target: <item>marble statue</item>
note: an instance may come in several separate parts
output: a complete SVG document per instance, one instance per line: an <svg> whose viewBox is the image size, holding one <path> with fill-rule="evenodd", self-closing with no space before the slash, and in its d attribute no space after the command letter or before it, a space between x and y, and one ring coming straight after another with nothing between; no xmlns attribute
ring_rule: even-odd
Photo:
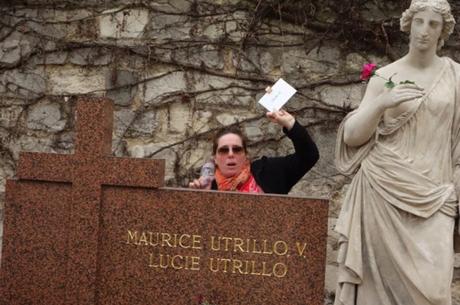
<svg viewBox="0 0 460 305"><path fill-rule="evenodd" d="M376 71L380 77L371 78L360 106L346 117L339 128L336 150L336 166L343 174L355 174L345 197L340 215L335 229L340 234L338 259L339 267L335 305L451 305L451 286L454 258L453 244L454 224L457 215L460 179L460 65L449 58L437 56L437 51L452 32L455 24L449 3L444 0L413 0L401 18L401 30L410 34L409 51L404 57ZM386 87L384 78L391 78L397 85L391 89ZM399 84L407 79L414 83Z"/></svg>

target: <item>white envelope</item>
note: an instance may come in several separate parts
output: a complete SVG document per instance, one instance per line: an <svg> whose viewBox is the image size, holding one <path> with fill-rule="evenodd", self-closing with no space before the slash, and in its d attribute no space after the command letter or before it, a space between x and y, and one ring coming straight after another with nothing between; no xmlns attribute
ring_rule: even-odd
<svg viewBox="0 0 460 305"><path fill-rule="evenodd" d="M269 111L276 111L280 110L285 103L295 94L297 90L287 83L287 82L280 78L271 88L272 89L270 93L266 93L258 102L263 106Z"/></svg>

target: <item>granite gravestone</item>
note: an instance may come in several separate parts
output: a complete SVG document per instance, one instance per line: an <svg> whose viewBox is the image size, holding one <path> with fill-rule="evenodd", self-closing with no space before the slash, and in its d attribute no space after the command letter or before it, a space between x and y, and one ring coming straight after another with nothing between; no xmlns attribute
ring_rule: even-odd
<svg viewBox="0 0 460 305"><path fill-rule="evenodd" d="M260 195L167 188L163 187L164 171L164 160L120 158L111 157L112 103L107 99L92 100L86 99L77 101L75 155L32 153L22 153L18 162L17 179L7 181L5 209L4 240L0 279L0 305L35 304L67 304L71 305L122 304L130 305L203 304L223 305L248 304L299 304L318 305L323 303L325 258L327 230L327 202L319 199L296 198L276 195Z"/></svg>

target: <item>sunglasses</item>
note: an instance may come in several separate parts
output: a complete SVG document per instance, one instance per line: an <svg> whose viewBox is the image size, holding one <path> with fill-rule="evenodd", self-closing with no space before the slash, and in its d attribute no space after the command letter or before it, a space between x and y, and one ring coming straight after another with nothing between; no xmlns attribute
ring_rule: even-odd
<svg viewBox="0 0 460 305"><path fill-rule="evenodd" d="M244 152L244 148L241 146L225 146L227 145L220 147L217 149L217 153L221 155L224 155L229 154L230 150L234 153L232 154L241 154Z"/></svg>

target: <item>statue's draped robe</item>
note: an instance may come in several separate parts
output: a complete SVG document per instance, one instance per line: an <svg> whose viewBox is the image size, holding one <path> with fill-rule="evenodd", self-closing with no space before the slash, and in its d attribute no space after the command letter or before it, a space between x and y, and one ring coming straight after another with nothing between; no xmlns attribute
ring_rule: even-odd
<svg viewBox="0 0 460 305"><path fill-rule="evenodd" d="M450 287L453 269L453 234L457 205L457 188L454 183L460 164L459 132L460 128L459 65L447 58L443 58L444 64L441 72L435 76L431 88L426 88L426 95L422 98L409 102L410 109L393 119L381 121L373 137L365 144L356 148L347 146L343 141L343 122L339 129L336 151L337 168L345 174L356 173L350 185L335 229L340 234L338 258L339 268L335 305L451 305Z"/></svg>

